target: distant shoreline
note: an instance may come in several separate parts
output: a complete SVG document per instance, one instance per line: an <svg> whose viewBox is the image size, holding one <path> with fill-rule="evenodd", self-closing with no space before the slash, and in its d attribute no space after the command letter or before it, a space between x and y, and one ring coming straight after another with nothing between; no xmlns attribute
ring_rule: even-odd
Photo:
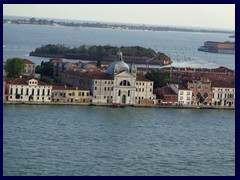
<svg viewBox="0 0 240 180"><path fill-rule="evenodd" d="M4 18L3 20L3 24L9 24L30 25L48 26L55 27L66 27L87 28L97 28L104 29L125 30L133 30L150 31L169 32L167 31L180 32L187 32L208 33L216 33L231 34L235 33L235 31L229 30L210 30L202 28L197 29L189 28L182 28L176 27L162 26L142 25L135 25L117 24L103 23L83 22L85 23L63 22L59 21L57 22L52 20L40 19L30 18L29 20L23 19L19 19L13 20L8 18Z"/></svg>

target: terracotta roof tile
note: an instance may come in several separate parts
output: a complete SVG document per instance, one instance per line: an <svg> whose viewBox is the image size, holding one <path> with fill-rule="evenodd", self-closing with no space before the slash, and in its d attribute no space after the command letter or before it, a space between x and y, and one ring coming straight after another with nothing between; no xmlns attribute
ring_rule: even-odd
<svg viewBox="0 0 240 180"><path fill-rule="evenodd" d="M229 88L235 88L235 84L230 84L229 82L221 80L217 80L212 83L212 87L216 87Z"/></svg>
<svg viewBox="0 0 240 180"><path fill-rule="evenodd" d="M144 78L141 76L137 75L136 81L146 81L150 82L151 80Z"/></svg>
<svg viewBox="0 0 240 180"><path fill-rule="evenodd" d="M24 64L35 64L35 63L27 59L24 59Z"/></svg>
<svg viewBox="0 0 240 180"><path fill-rule="evenodd" d="M55 84L52 88L52 90L89 90L87 89L76 87L71 87L65 86L67 87L63 86L55 86Z"/></svg>

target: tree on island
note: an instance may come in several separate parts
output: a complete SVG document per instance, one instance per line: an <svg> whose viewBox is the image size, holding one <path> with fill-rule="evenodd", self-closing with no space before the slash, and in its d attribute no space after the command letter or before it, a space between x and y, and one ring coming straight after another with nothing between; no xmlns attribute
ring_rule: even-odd
<svg viewBox="0 0 240 180"><path fill-rule="evenodd" d="M5 64L5 69L7 73L7 77L10 78L17 78L21 76L22 76L22 75L24 71L24 60L20 58L10 58L12 59L7 59L6 63Z"/></svg>

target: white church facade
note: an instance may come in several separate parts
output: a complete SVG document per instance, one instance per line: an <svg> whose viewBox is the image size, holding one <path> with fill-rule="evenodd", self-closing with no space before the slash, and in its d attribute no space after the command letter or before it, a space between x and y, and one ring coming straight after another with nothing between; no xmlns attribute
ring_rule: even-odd
<svg viewBox="0 0 240 180"><path fill-rule="evenodd" d="M118 52L116 58L114 62L110 64L107 70L107 73L99 77L95 77L92 81L92 85L91 89L93 97L93 103L100 104L121 104L132 105L137 104L150 105L154 104L156 97L153 93L153 81L148 80L137 75L137 69L133 64L129 66L124 62L122 52Z"/></svg>

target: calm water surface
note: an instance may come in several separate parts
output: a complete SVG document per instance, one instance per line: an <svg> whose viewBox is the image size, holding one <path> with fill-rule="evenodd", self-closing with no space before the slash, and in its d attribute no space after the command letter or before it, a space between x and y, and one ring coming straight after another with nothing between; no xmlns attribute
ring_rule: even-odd
<svg viewBox="0 0 240 180"><path fill-rule="evenodd" d="M3 105L3 175L122 175L235 175L235 111L231 110L202 110L142 108L132 108L116 109L101 107L63 106L35 105Z"/></svg>
<svg viewBox="0 0 240 180"><path fill-rule="evenodd" d="M3 61L14 57L27 58L38 64L43 60L48 62L49 58L29 57L29 53L42 45L51 44L63 44L70 47L77 47L81 45L101 45L124 46L140 46L153 49L167 54L171 58L173 62L172 66L182 67L215 68L221 66L225 66L232 69L235 69L235 55L229 54L209 53L198 51L198 47L202 46L205 41L232 41L236 40L228 37L231 34L209 33L179 32L165 32L143 31L121 30L90 28L57 27L45 26L24 25L8 24L3 24ZM73 61L72 59L67 61Z"/></svg>

